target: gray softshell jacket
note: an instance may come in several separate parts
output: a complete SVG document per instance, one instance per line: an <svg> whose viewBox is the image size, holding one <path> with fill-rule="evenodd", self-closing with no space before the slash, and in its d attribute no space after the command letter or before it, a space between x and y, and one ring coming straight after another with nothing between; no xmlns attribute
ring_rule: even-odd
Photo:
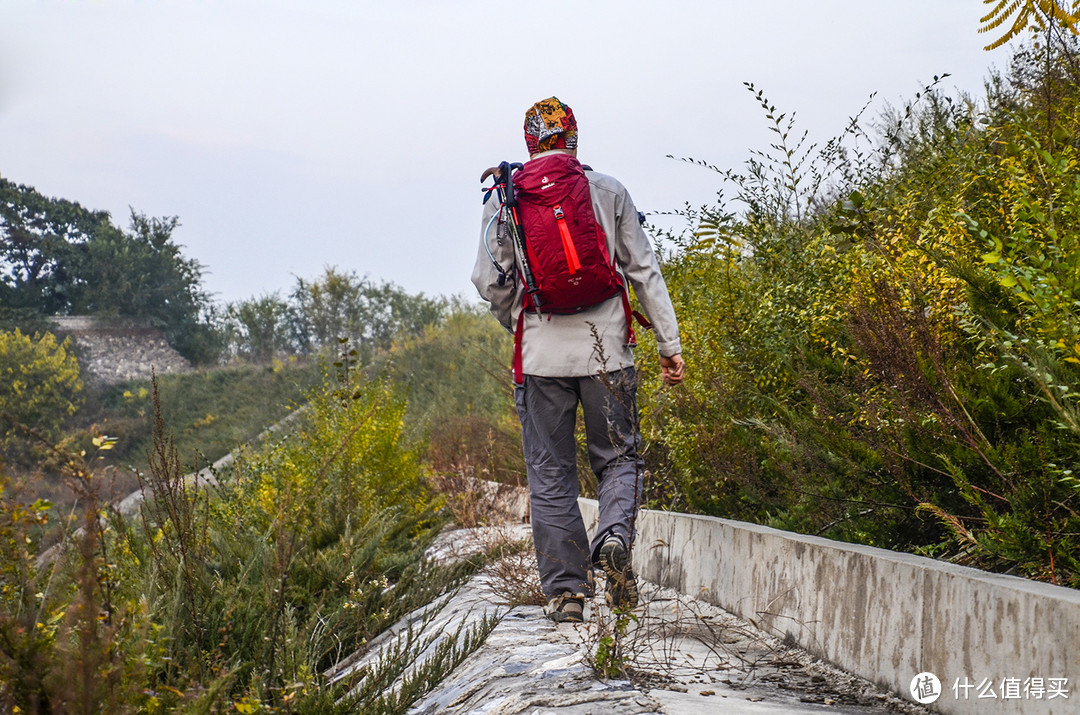
<svg viewBox="0 0 1080 715"><path fill-rule="evenodd" d="M526 313L522 344L524 374L548 377L581 377L633 366L633 352L625 345L626 321L621 298L617 295L602 303L570 315ZM613 256L618 270L629 282L646 316L653 324L660 355L668 357L681 353L677 322L668 291L652 246L639 221L637 209L625 187L613 177L586 170L595 215L606 235L609 255ZM482 298L489 303L491 312L507 330L513 332L522 309L523 285L516 272L500 287L497 272L488 253L489 248L496 263L508 270L515 262L513 247L498 219L491 221L498 207L497 197L493 194L484 206L481 228L481 241L471 279Z"/></svg>

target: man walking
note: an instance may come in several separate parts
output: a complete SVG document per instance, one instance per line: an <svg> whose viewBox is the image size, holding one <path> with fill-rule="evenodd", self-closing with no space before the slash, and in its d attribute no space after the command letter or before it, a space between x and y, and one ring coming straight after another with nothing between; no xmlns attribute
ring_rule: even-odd
<svg viewBox="0 0 1080 715"><path fill-rule="evenodd" d="M571 109L554 97L537 102L525 115L525 138L531 160L513 178L521 181L521 214L535 217L525 221L526 258L539 273L554 252L568 276L541 275L539 291L527 292L504 218L495 199L485 203L481 244L471 279L501 325L515 334L515 401L521 424L529 487L533 535L548 615L557 622L581 622L585 597L592 596L591 569L599 565L607 578L607 598L613 607L631 608L637 604L637 584L630 562L635 515L641 500L643 465L640 455L631 315L624 286L628 280L655 330L663 379L668 386L682 382L684 370L676 318L659 265L627 190L617 181L577 163L577 124ZM575 421L579 403L583 412L590 466L599 481L599 525L591 544L577 503L579 492L576 462ZM594 273L612 284L580 306L571 293ZM577 181L580 189L531 212L530 194L541 201Z"/></svg>

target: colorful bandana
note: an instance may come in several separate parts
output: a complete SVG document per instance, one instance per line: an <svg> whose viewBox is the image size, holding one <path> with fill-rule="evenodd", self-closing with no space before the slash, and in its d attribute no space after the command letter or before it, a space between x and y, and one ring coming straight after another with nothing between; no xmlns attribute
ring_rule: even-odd
<svg viewBox="0 0 1080 715"><path fill-rule="evenodd" d="M577 124L571 108L556 98L552 97L537 102L526 113L524 128L527 147L530 155L554 149L574 150L577 145Z"/></svg>

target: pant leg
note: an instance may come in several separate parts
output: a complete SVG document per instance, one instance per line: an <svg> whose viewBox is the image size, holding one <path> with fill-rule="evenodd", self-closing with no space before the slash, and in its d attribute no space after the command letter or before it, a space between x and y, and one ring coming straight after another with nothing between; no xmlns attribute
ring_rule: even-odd
<svg viewBox="0 0 1080 715"><path fill-rule="evenodd" d="M578 503L579 489L576 464L575 423L579 398L577 380L526 375L523 385L515 386L515 399L522 427L523 447L529 484L532 528L543 592L549 598L566 591L592 594L587 574L591 571L590 547Z"/></svg>
<svg viewBox="0 0 1080 715"><path fill-rule="evenodd" d="M598 480L599 521L596 535L590 548L591 560L595 562L601 545L608 534L617 533L629 546L634 537L634 524L643 488L644 463L639 454L640 436L637 417L636 392L636 371L633 367L582 379L580 388L590 464Z"/></svg>

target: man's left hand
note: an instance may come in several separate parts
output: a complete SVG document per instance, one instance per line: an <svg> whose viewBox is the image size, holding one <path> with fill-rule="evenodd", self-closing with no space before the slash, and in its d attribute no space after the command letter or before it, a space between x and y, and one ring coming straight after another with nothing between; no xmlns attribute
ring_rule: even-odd
<svg viewBox="0 0 1080 715"><path fill-rule="evenodd" d="M679 385L684 379L685 364L680 353L669 357L660 356L660 361L663 383L669 386Z"/></svg>

